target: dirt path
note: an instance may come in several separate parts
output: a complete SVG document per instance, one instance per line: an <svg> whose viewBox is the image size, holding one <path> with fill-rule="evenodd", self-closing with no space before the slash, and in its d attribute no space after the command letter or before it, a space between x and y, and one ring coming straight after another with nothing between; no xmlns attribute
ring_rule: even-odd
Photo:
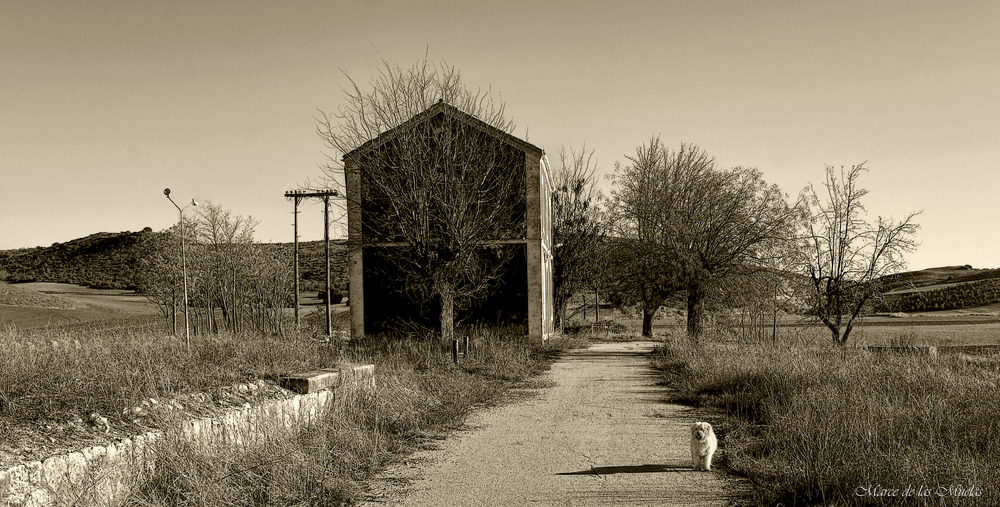
<svg viewBox="0 0 1000 507"><path fill-rule="evenodd" d="M694 472L690 464L689 427L697 418L687 407L663 403L664 391L644 354L654 346L650 341L598 345L568 354L541 379L551 385L525 401L484 410L469 419L470 430L444 442L440 448L420 452L375 480L370 505L456 506L487 505L726 505L722 479L716 472Z"/></svg>

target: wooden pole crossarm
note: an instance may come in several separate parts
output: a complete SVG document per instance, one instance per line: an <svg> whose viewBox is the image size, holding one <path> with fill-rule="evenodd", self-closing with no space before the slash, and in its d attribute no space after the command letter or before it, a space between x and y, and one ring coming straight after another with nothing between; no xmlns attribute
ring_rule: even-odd
<svg viewBox="0 0 1000 507"><path fill-rule="evenodd" d="M321 198L324 203L324 234L326 269L326 296L325 300L326 314L326 328L328 336L332 336L332 319L330 297L331 276L329 238L329 198L336 198L347 199L334 189L328 190L294 190L286 191L284 196L294 200L294 266L294 286L296 331L300 328L299 299L299 274L298 251L298 206L304 198Z"/></svg>

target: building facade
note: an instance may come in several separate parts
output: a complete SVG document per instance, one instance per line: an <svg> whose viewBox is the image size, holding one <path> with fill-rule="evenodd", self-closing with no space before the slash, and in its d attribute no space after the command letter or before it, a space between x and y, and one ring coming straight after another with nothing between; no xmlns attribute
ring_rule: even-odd
<svg viewBox="0 0 1000 507"><path fill-rule="evenodd" d="M542 149L502 131L444 102L439 102L399 126L383 133L344 156L348 212L348 268L352 339L390 328L393 321L420 320L424 304L400 292L400 274L386 264L385 249L401 248L403 243L387 240L385 234L374 234L373 218L392 205L373 190L396 178L414 178L426 173L407 166L418 163L398 153L426 140L415 133L440 131L434 129L451 128L457 136L442 145L487 145L490 153L502 153L502 157L491 157L490 163L502 164L499 173L510 180L505 187L514 192L505 203L515 202L510 221L496 237L485 238L480 244L486 258L489 251L503 250L506 260L496 282L459 315L463 322L523 326L527 336L544 341L553 331L551 194L553 190L550 167ZM419 159L435 158L437 145L422 151Z"/></svg>

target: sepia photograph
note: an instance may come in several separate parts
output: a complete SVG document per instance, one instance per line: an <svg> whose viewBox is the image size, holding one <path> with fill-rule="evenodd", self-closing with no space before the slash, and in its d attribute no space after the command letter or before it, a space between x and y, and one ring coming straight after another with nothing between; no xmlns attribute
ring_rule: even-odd
<svg viewBox="0 0 1000 507"><path fill-rule="evenodd" d="M337 506L1000 506L1000 3L993 0L757 0L512 0L0 0L0 507Z"/></svg>

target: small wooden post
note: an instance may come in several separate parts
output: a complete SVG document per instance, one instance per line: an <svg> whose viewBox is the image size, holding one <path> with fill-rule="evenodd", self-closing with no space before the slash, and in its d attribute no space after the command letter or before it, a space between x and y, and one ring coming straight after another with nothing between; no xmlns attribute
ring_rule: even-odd
<svg viewBox="0 0 1000 507"><path fill-rule="evenodd" d="M470 352L470 338L467 334L464 338L464 346L465 356L468 357Z"/></svg>
<svg viewBox="0 0 1000 507"><path fill-rule="evenodd" d="M600 306L599 299L599 293L598 289L595 288L595 323L599 324L600 320L599 315Z"/></svg>
<svg viewBox="0 0 1000 507"><path fill-rule="evenodd" d="M452 342L452 353L453 361L456 365L458 362L458 354L459 350L458 341L457 339L453 339Z"/></svg>

